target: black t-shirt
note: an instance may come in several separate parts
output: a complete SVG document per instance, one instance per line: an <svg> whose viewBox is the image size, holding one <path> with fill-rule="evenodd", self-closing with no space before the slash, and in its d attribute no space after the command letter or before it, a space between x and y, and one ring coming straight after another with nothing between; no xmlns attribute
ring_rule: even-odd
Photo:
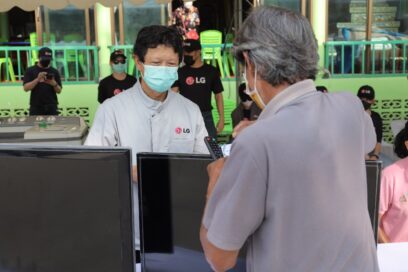
<svg viewBox="0 0 408 272"><path fill-rule="evenodd" d="M49 105L57 105L58 101L56 93L54 89L50 84L44 82L40 82L31 90L30 101L30 105L36 106ZM25 73L23 81L23 85L32 81L37 78L38 74L41 72L47 72L47 74L53 74L54 78L58 85L62 87L61 79L58 70L52 67L46 68L39 67L37 64L33 66L28 68Z"/></svg>
<svg viewBox="0 0 408 272"><path fill-rule="evenodd" d="M376 112L375 111L371 111L371 119L372 119L376 134L377 138L377 143L381 143L382 141L383 128L382 127L383 124L381 116Z"/></svg>
<svg viewBox="0 0 408 272"><path fill-rule="evenodd" d="M179 86L180 94L197 104L202 112L211 111L211 91L215 94L221 93L223 91L223 87L218 70L214 67L207 64L202 64L204 65L198 68L193 68L190 66L184 66L178 70L178 79L173 86Z"/></svg>
<svg viewBox="0 0 408 272"><path fill-rule="evenodd" d="M127 74L124 80L118 80L113 77L113 75L108 76L101 80L98 87L98 100L101 104L102 103L107 99L112 97L120 93L124 90L131 88L137 82L136 78L132 76Z"/></svg>

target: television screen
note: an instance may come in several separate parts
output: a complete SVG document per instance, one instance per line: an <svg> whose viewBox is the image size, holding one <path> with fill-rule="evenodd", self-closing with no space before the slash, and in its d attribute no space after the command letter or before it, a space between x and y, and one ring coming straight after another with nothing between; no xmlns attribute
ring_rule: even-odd
<svg viewBox="0 0 408 272"><path fill-rule="evenodd" d="M141 233L142 267L143 271L152 272L203 272L212 271L205 258L199 239L199 232L205 204L208 183L207 166L212 160L210 156L198 155L174 154L139 153L137 158L138 162L139 192L139 199L141 219ZM245 263L241 257L234 271L245 271Z"/></svg>
<svg viewBox="0 0 408 272"><path fill-rule="evenodd" d="M17 146L0 146L0 271L15 272L64 272L81 271L94 272L110 271L135 272L134 254L131 186L130 171L130 150L124 149L61 148Z"/></svg>

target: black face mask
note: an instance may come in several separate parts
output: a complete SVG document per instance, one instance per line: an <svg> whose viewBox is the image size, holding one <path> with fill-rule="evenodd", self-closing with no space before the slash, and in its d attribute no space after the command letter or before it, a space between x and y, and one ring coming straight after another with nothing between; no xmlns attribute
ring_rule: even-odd
<svg viewBox="0 0 408 272"><path fill-rule="evenodd" d="M184 63L188 66L190 66L194 64L195 62L195 61L192 56L186 55L184 57Z"/></svg>
<svg viewBox="0 0 408 272"><path fill-rule="evenodd" d="M50 60L48 59L43 59L45 60L40 60L40 63L43 68L44 66L44 68L49 66L50 62Z"/></svg>
<svg viewBox="0 0 408 272"><path fill-rule="evenodd" d="M367 110L371 108L371 103L370 103L366 101L362 100L362 103L365 110Z"/></svg>

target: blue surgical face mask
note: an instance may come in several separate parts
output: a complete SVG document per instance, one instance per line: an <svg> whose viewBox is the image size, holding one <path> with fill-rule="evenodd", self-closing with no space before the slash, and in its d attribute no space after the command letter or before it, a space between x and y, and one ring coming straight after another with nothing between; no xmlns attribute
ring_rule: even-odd
<svg viewBox="0 0 408 272"><path fill-rule="evenodd" d="M112 70L117 73L124 73L126 70L126 63L122 64L124 63L119 63L117 64L112 64Z"/></svg>
<svg viewBox="0 0 408 272"><path fill-rule="evenodd" d="M158 93L162 93L170 89L173 84L178 78L178 67L164 66L160 66L144 65L144 74L142 75L143 79L150 88Z"/></svg>

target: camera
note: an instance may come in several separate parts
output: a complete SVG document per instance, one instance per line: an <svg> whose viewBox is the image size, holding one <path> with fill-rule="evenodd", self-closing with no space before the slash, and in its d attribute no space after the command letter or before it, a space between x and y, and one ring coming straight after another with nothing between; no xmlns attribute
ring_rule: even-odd
<svg viewBox="0 0 408 272"><path fill-rule="evenodd" d="M50 80L54 79L54 74L50 73L49 72L46 76L47 81L48 80Z"/></svg>

